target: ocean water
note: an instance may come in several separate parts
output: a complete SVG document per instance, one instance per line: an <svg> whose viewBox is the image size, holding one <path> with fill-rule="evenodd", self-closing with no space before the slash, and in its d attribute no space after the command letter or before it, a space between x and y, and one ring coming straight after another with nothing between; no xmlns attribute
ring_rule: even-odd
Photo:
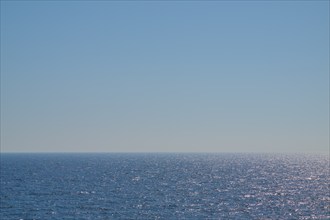
<svg viewBox="0 0 330 220"><path fill-rule="evenodd" d="M329 156L313 155L248 154L1 154L1 186L0 219L185 219L330 219Z"/></svg>

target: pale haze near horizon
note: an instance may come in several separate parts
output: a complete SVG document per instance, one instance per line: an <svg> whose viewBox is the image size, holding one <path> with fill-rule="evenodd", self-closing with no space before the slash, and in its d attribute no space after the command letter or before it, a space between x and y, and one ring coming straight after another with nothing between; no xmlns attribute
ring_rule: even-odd
<svg viewBox="0 0 330 220"><path fill-rule="evenodd" d="M329 152L329 1L302 1L194 2L148 2L142 1L114 2L100 1L96 2L74 1L65 2L13 1L1 1L1 152Z"/></svg>

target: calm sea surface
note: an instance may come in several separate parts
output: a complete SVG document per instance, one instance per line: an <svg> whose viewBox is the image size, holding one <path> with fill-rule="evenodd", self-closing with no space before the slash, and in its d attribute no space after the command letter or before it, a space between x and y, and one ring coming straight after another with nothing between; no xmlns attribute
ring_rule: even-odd
<svg viewBox="0 0 330 220"><path fill-rule="evenodd" d="M330 219L330 193L329 160L328 156L305 155L253 154L1 154L1 186L0 219Z"/></svg>

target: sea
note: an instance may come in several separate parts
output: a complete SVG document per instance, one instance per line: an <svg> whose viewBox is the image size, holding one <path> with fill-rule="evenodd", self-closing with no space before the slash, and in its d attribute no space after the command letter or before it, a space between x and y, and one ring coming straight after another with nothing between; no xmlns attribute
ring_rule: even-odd
<svg viewBox="0 0 330 220"><path fill-rule="evenodd" d="M256 219L330 219L330 194L329 155L291 154L257 154L235 153L50 153L1 153L0 172L1 182L0 219L120 219Z"/></svg>

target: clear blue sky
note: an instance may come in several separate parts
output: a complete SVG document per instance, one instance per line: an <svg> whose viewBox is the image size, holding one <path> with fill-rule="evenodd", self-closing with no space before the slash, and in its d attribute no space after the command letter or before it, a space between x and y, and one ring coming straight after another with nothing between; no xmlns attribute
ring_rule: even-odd
<svg viewBox="0 0 330 220"><path fill-rule="evenodd" d="M325 152L329 150L329 1L253 1L165 2L131 1L125 2L97 1L45 1L1 1L1 152L65 151L140 152L188 151L243 152Z"/></svg>

